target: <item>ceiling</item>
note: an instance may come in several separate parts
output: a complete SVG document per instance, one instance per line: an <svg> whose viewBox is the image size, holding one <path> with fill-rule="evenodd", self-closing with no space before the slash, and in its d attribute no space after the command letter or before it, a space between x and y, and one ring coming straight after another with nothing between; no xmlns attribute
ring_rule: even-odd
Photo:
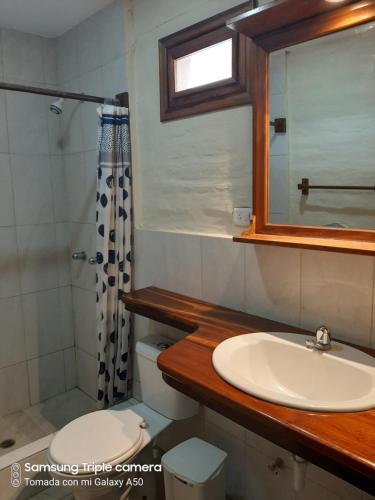
<svg viewBox="0 0 375 500"><path fill-rule="evenodd" d="M47 37L57 37L61 35L113 1L111 0L0 0L0 27L5 28L10 28Z"/></svg>

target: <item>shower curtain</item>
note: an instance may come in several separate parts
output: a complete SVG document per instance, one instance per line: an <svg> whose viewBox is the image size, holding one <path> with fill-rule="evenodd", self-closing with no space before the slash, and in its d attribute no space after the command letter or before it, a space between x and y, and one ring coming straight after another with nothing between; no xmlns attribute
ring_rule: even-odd
<svg viewBox="0 0 375 500"><path fill-rule="evenodd" d="M98 351L98 407L102 408L126 397L129 389L129 365L130 315L120 298L121 292L130 292L131 278L131 180L130 143L128 117L128 109L107 105L99 107L97 201L96 219L97 223L97 263L96 284Z"/></svg>

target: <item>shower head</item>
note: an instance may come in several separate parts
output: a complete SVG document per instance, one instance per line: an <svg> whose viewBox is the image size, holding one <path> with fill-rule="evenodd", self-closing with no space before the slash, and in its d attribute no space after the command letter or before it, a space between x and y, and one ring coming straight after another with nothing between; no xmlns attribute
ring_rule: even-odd
<svg viewBox="0 0 375 500"><path fill-rule="evenodd" d="M62 114L63 110L63 106L64 100L65 99L61 98L56 101L50 104L50 111L58 115Z"/></svg>

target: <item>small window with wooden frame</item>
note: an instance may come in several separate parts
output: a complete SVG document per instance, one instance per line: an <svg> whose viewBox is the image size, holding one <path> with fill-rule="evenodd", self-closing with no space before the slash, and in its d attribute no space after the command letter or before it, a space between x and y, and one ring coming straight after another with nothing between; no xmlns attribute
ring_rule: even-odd
<svg viewBox="0 0 375 500"><path fill-rule="evenodd" d="M252 43L248 38L227 28L226 21L231 18L249 10L249 1L236 7L159 40L160 107L161 122L217 110L251 103L251 86L252 82L251 67L251 62Z"/></svg>

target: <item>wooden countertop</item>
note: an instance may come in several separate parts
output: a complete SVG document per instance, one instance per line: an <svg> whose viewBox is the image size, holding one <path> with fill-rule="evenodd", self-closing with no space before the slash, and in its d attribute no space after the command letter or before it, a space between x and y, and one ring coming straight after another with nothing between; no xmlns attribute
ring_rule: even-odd
<svg viewBox="0 0 375 500"><path fill-rule="evenodd" d="M153 287L122 295L127 310L190 333L186 337L162 353L157 360L168 384L263 437L348 481L371 494L375 494L375 410L349 413L326 413L298 410L267 402L249 395L233 387L219 377L212 365L212 352L218 344L229 337L257 331L286 331L312 334L294 327L232 310ZM362 348L366 352L374 355L374 350Z"/></svg>

